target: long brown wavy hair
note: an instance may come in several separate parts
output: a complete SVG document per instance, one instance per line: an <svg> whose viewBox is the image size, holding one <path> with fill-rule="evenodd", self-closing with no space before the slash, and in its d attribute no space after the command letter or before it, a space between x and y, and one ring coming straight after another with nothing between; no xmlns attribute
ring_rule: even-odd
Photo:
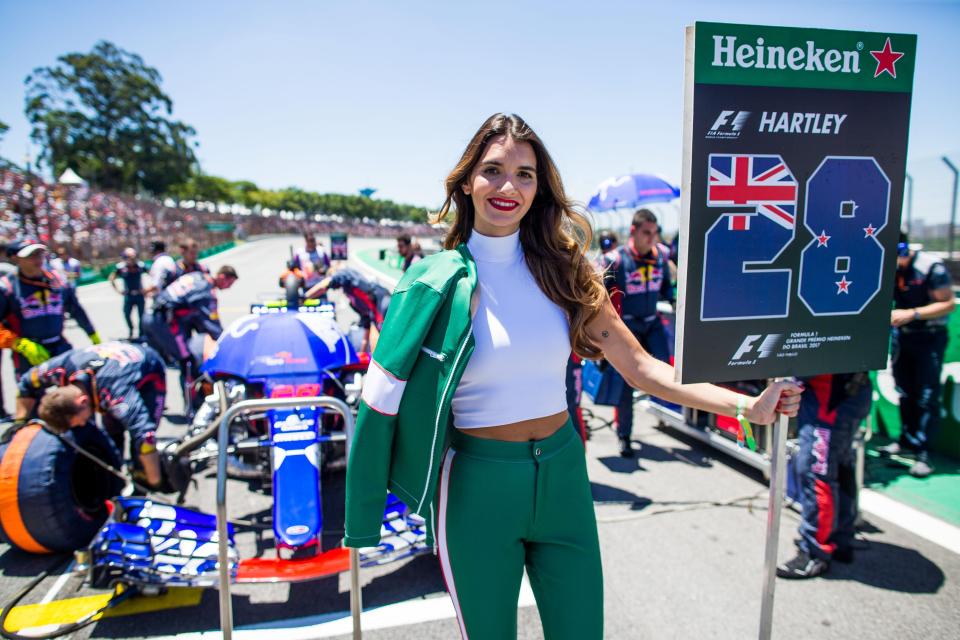
<svg viewBox="0 0 960 640"><path fill-rule="evenodd" d="M569 321L571 348L581 357L598 359L603 351L587 336L586 327L599 313L608 296L599 275L586 257L585 252L592 239L592 230L587 219L566 196L560 175L542 141L523 119L517 115L498 113L488 118L473 136L455 167L445 181L446 198L436 217L437 221L446 219L452 208L454 215L452 226L444 242L445 248L452 249L468 241L474 227L475 213L472 198L462 191L492 138L505 134L515 141L530 143L536 157L537 192L530 208L520 223L520 240L526 263L537 283L546 296L565 311Z"/></svg>

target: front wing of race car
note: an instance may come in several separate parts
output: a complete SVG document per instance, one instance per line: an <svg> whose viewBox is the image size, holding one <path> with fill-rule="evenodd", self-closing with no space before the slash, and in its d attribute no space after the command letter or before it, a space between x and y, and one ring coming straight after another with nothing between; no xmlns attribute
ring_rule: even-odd
<svg viewBox="0 0 960 640"><path fill-rule="evenodd" d="M143 498L120 498L113 500L113 513L89 545L89 580L94 587L107 588L119 583L140 587L214 587L218 585L216 517L193 509L161 503ZM349 570L349 549L339 547L310 557L291 559L272 557L239 558L233 526L228 526L228 538L231 580L236 583L273 582L295 582L315 579ZM382 544L361 550L360 563L362 567L379 565L431 551L425 544L424 520L409 513L405 505L393 495L389 495L382 528Z"/></svg>

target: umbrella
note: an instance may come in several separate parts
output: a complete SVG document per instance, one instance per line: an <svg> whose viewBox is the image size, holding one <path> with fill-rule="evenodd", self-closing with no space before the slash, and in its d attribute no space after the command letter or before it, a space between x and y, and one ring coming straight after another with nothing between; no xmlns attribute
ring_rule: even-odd
<svg viewBox="0 0 960 640"><path fill-rule="evenodd" d="M599 212L629 207L635 207L647 204L668 202L678 197L680 193L679 187L675 186L668 181L658 176L649 174L631 174L622 176L609 178L599 185L597 192L593 194L588 203L588 209L595 212Z"/></svg>
<svg viewBox="0 0 960 640"><path fill-rule="evenodd" d="M337 324L332 312L302 313L285 313L244 316L233 323L223 332L212 355L202 366L202 371L212 374L232 375L247 379L262 378L319 376L322 371L358 362L356 351Z"/></svg>

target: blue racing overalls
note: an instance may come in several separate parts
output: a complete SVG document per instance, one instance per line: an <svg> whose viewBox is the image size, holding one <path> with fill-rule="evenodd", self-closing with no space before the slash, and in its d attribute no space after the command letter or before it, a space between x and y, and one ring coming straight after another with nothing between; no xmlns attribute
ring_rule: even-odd
<svg viewBox="0 0 960 640"><path fill-rule="evenodd" d="M184 371L191 377L195 376L199 363L189 349L189 340L192 332L205 333L216 340L222 332L213 277L201 272L192 272L180 277L156 296L152 311L144 319L144 328L149 344L161 354L167 361L179 363Z"/></svg>
<svg viewBox="0 0 960 640"><path fill-rule="evenodd" d="M805 384L798 416L798 433L799 449L797 461L802 508L798 547L810 555L829 561L836 549L850 549L853 542L857 507L857 493L855 473L855 453L852 447L854 435L861 422L869 413L872 395L871 381L866 373L852 374L827 374L804 379Z"/></svg>
<svg viewBox="0 0 960 640"><path fill-rule="evenodd" d="M604 281L613 303L624 322L645 349L658 360L669 362L669 344L663 321L657 311L657 303L661 298L672 302L672 290L669 263L669 248L659 243L643 256L637 255L631 239L626 245L604 254L601 264L604 269ZM618 437L628 439L632 433L633 415L633 389L626 384L617 409L616 416Z"/></svg>
<svg viewBox="0 0 960 640"><path fill-rule="evenodd" d="M63 336L65 313L69 314L88 335L94 334L95 330L85 311L78 301L75 288L65 283L61 277L54 272L44 271L38 279L25 278L20 272L16 277L9 275L0 278L0 319L3 325L0 329L0 348L10 348L18 337L26 338L42 345L52 355L59 355L73 347ZM14 351L12 355L16 373L20 377L31 365L22 355Z"/></svg>
<svg viewBox="0 0 960 640"><path fill-rule="evenodd" d="M390 301L390 292L380 285L366 279L357 270L350 268L344 268L331 277L328 289L341 289L346 295L352 308L360 315L360 326L367 330L373 325L379 330L382 326Z"/></svg>
<svg viewBox="0 0 960 640"><path fill-rule="evenodd" d="M46 389L73 383L79 384L89 395L97 412L103 415L103 426L121 452L124 430L130 433L132 449L139 453L149 453L155 445L155 433L163 413L166 387L165 364L151 347L124 342L114 341L68 351L28 370L18 383L18 394L39 401Z"/></svg>
<svg viewBox="0 0 960 640"><path fill-rule="evenodd" d="M131 337L133 333L132 311L136 308L138 316L138 325L142 334L143 317L145 306L145 299L142 281L142 277L147 273L144 264L138 261L131 266L125 260L116 264L115 271L124 283L123 298L123 314Z"/></svg>
<svg viewBox="0 0 960 640"><path fill-rule="evenodd" d="M927 320L915 320L896 329L897 348L892 359L893 375L901 395L899 406L901 421L900 445L919 454L926 454L930 438L934 436L940 424L941 373L948 337L947 328L948 316ZM894 293L895 307L899 309L913 309L932 303L931 291L951 287L951 279L943 261L925 252L918 252L911 260L906 269L897 269Z"/></svg>

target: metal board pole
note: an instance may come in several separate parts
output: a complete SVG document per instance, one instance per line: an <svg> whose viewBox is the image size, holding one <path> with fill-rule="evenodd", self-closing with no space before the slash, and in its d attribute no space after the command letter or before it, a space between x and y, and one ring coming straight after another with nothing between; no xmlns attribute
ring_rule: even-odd
<svg viewBox="0 0 960 640"><path fill-rule="evenodd" d="M955 231L955 225L957 204L958 184L958 180L960 180L960 171L950 160L947 156L943 156L942 160L953 173L953 184L948 237L948 259L953 259L953 250Z"/></svg>
<svg viewBox="0 0 960 640"><path fill-rule="evenodd" d="M232 602L230 592L230 583L228 532L226 501L227 450L229 442L229 425L240 414L258 410L283 408L320 407L330 409L343 416L348 448L354 432L354 418L348 406L341 400L327 396L315 397L279 398L244 400L230 407L221 417L218 433L218 439L216 512L217 518L220 621L223 640L231 640L233 627ZM354 638L359 639L359 611L354 620ZM357 567L359 563L351 563L351 572ZM359 575L356 580L359 586Z"/></svg>
<svg viewBox="0 0 960 640"><path fill-rule="evenodd" d="M773 439L773 449L770 453L770 482L766 540L764 562L764 577L759 635L760 640L767 640L771 638L773 618L776 571L781 513L786 471L786 440L789 418L781 414L775 423Z"/></svg>
<svg viewBox="0 0 960 640"><path fill-rule="evenodd" d="M362 604L362 590L360 582L360 569L359 550L355 548L350 548L350 602L353 627L353 640L361 640L362 636L361 622ZM351 419L345 422L346 444L346 454L348 465L352 442L354 438L355 425L351 415Z"/></svg>
<svg viewBox="0 0 960 640"><path fill-rule="evenodd" d="M361 623L362 602L359 569L359 550L355 548L350 548L350 591L351 613L353 624L353 636L354 640L361 640L362 636Z"/></svg>

